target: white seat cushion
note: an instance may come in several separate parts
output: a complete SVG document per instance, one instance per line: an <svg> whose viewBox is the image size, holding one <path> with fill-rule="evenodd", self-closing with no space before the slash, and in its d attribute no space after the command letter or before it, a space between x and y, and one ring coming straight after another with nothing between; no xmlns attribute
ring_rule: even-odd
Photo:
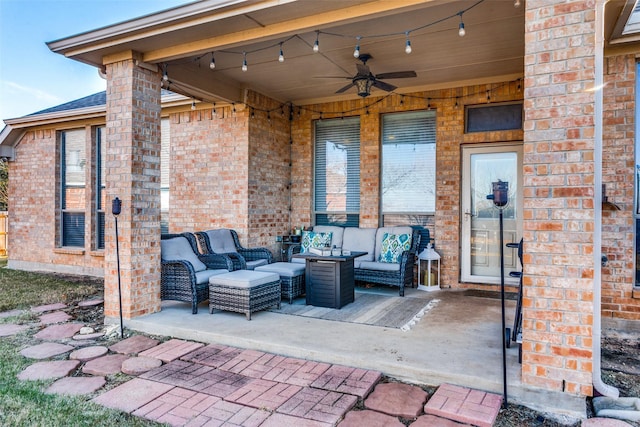
<svg viewBox="0 0 640 427"><path fill-rule="evenodd" d="M264 259L257 259L259 260L246 261L246 265L248 270L253 270L257 267L268 265L268 260Z"/></svg>
<svg viewBox="0 0 640 427"><path fill-rule="evenodd" d="M198 284L202 284L209 283L209 279L213 276L228 273L229 271L225 269L218 269L214 270L207 270L196 272L196 283Z"/></svg>
<svg viewBox="0 0 640 427"><path fill-rule="evenodd" d="M291 263L300 264L305 265L306 263L305 259L303 258L292 257L291 259Z"/></svg>
<svg viewBox="0 0 640 427"><path fill-rule="evenodd" d="M266 265L257 267L254 271L264 271L276 273L281 277L296 277L305 274L305 265L297 263L277 262L270 264Z"/></svg>
<svg viewBox="0 0 640 427"><path fill-rule="evenodd" d="M188 241L185 237L176 237L171 239L161 240L161 259L167 261L179 260L189 262L193 267L196 272L206 270L206 265L199 260Z"/></svg>
<svg viewBox="0 0 640 427"><path fill-rule="evenodd" d="M237 270L232 272L228 272L224 274L216 275L209 278L210 285L217 285L240 288L249 288L271 282L278 281L280 280L279 275L275 273L246 270Z"/></svg>
<svg viewBox="0 0 640 427"><path fill-rule="evenodd" d="M217 229L215 230L209 230L205 232L209 238L209 242L214 253L222 254L225 253L236 253L237 251L230 229Z"/></svg>
<svg viewBox="0 0 640 427"><path fill-rule="evenodd" d="M363 261L359 263L357 268L364 269L380 271L399 271L400 263L388 263L369 261Z"/></svg>

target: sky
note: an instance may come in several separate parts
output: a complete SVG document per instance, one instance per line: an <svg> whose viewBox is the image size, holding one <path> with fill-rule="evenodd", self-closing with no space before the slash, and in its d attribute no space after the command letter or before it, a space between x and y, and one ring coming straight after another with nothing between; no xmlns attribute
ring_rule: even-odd
<svg viewBox="0 0 640 427"><path fill-rule="evenodd" d="M97 68L66 58L62 55L51 52L46 43L181 5L194 0L0 0L0 120L19 117L90 95L106 89L106 82L99 77ZM0 129L5 125L0 122Z"/></svg>

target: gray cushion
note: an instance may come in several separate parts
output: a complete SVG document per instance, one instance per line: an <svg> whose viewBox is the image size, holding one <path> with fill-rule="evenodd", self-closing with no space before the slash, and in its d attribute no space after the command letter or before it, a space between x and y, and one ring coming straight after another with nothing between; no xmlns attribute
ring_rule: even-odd
<svg viewBox="0 0 640 427"><path fill-rule="evenodd" d="M213 276L228 273L229 271L225 269L217 269L215 270L208 270L200 271L196 273L196 283L199 284L204 284L209 283L209 278Z"/></svg>
<svg viewBox="0 0 640 427"><path fill-rule="evenodd" d="M260 266L255 268L255 271L264 271L273 272L278 274L282 277L296 277L305 274L305 265L297 263L277 262L271 264Z"/></svg>
<svg viewBox="0 0 640 427"><path fill-rule="evenodd" d="M208 235L211 247L214 253L222 254L225 253L238 253L230 230L228 229L217 229L215 230L209 230L205 232Z"/></svg>
<svg viewBox="0 0 640 427"><path fill-rule="evenodd" d="M191 264L196 272L206 270L206 265L199 260L188 241L185 237L176 237L171 239L161 240L161 259L167 261L176 260L187 261Z"/></svg>
<svg viewBox="0 0 640 427"><path fill-rule="evenodd" d="M381 227L377 229L375 240L375 252L373 260L378 260L380 256L381 252L382 243L385 233L397 235L402 234L408 234L412 237L413 229L408 226L397 226L395 227Z"/></svg>
<svg viewBox="0 0 640 427"><path fill-rule="evenodd" d="M306 264L306 260L303 258L292 257L291 259L291 263L301 264L304 265Z"/></svg>
<svg viewBox="0 0 640 427"><path fill-rule="evenodd" d="M257 259L259 260L246 261L246 266L248 270L253 270L257 267L269 264L267 259Z"/></svg>
<svg viewBox="0 0 640 427"><path fill-rule="evenodd" d="M344 230L344 237L342 249L352 251L350 252L362 251L367 252L367 254L357 258L355 260L366 261L373 261L376 242L376 228L368 228L346 227Z"/></svg>
<svg viewBox="0 0 640 427"><path fill-rule="evenodd" d="M371 270L382 271L399 271L400 263L388 263L368 261L363 261L359 263L358 268Z"/></svg>
<svg viewBox="0 0 640 427"><path fill-rule="evenodd" d="M238 270L223 274L212 276L209 280L210 285L217 285L241 288L251 288L263 284L277 281L279 283L280 279L279 275L275 273L265 272L259 272L248 270Z"/></svg>
<svg viewBox="0 0 640 427"><path fill-rule="evenodd" d="M318 225L313 227L313 231L317 233L326 233L331 232L332 234L331 243L331 247L335 246L339 248L343 246L343 234L344 228L337 226L326 226Z"/></svg>

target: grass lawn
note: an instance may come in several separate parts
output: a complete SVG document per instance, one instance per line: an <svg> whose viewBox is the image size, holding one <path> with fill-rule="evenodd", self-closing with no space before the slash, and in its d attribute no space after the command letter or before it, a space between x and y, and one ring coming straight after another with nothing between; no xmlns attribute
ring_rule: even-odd
<svg viewBox="0 0 640 427"><path fill-rule="evenodd" d="M156 426L160 424L105 408L90 401L93 396L73 397L45 394L44 390L54 381L19 381L16 375L29 365L38 361L25 358L19 354L21 349L40 343L32 336L37 332L37 328L32 328L24 332L11 337L0 337L0 426L116 426ZM87 279L86 281L54 275L23 272L0 268L0 312L18 308L22 308L58 302L71 303L92 296L102 295L102 286L99 281ZM0 323L28 323L36 320L35 316L27 313L17 316L0 319ZM107 384L113 383L110 378Z"/></svg>

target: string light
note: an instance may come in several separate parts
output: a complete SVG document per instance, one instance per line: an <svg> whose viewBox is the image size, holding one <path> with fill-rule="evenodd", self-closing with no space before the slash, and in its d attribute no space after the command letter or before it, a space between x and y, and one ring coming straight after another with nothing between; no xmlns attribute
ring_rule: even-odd
<svg viewBox="0 0 640 427"><path fill-rule="evenodd" d="M253 119L255 118L255 111L253 107L251 108L251 112L250 116L252 120Z"/></svg>
<svg viewBox="0 0 640 427"><path fill-rule="evenodd" d="M430 101L431 98L428 98L427 110L429 111L431 110L431 106Z"/></svg>
<svg viewBox="0 0 640 427"><path fill-rule="evenodd" d="M521 1L519 0L514 0L514 6L515 8L519 8L521 5Z"/></svg>
<svg viewBox="0 0 640 427"><path fill-rule="evenodd" d="M408 31L405 33L406 37L405 52L406 54L410 54L412 51L411 43L409 37L409 33Z"/></svg>
<svg viewBox="0 0 640 427"><path fill-rule="evenodd" d="M359 58L360 54L360 44L361 36L357 36L357 42L353 55L355 58Z"/></svg>
<svg viewBox="0 0 640 427"><path fill-rule="evenodd" d="M319 52L319 31L316 31L316 39L313 46L313 52L315 53Z"/></svg>
<svg viewBox="0 0 640 427"><path fill-rule="evenodd" d="M191 106L191 110L195 110L196 108L195 99L193 99L192 102Z"/></svg>
<svg viewBox="0 0 640 427"><path fill-rule="evenodd" d="M282 47L283 43L284 42L280 42L280 49L279 53L278 60L280 63L283 63L285 59L284 56Z"/></svg>
<svg viewBox="0 0 640 427"><path fill-rule="evenodd" d="M209 66L209 67L211 70L215 69L216 66L214 57L214 53L212 51L211 56L211 60Z"/></svg>
<svg viewBox="0 0 640 427"><path fill-rule="evenodd" d="M164 81L168 81L169 79L167 69L168 68L166 64L164 67L164 72L162 78Z"/></svg>
<svg viewBox="0 0 640 427"><path fill-rule="evenodd" d="M462 17L462 12L459 13L460 19L459 29L458 33L460 37L464 37L466 33L465 27L464 24Z"/></svg>
<svg viewBox="0 0 640 427"><path fill-rule="evenodd" d="M246 52L243 52L243 61L242 66L241 68L243 72L246 72L248 69L247 61L246 56Z"/></svg>

